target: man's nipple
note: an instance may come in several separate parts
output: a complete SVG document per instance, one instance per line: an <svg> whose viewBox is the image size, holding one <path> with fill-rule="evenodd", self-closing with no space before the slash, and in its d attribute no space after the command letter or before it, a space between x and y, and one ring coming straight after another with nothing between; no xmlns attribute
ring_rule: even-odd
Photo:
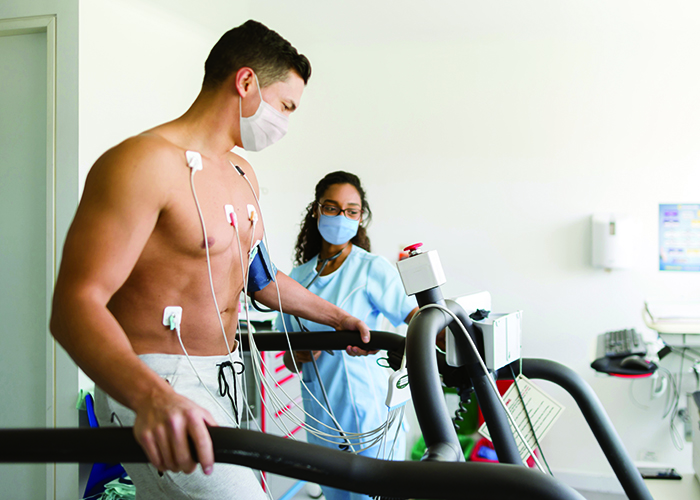
<svg viewBox="0 0 700 500"><path fill-rule="evenodd" d="M210 248L214 246L215 242L216 241L214 237L208 237L205 245L204 239L201 244L201 248L204 249L208 246Z"/></svg>

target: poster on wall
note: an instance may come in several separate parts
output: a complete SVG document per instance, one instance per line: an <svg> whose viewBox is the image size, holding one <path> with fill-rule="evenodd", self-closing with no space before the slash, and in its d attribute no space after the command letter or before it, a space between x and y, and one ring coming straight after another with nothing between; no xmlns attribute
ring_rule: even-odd
<svg viewBox="0 0 700 500"><path fill-rule="evenodd" d="M664 271L700 272L700 203L698 204L659 204L659 270Z"/></svg>

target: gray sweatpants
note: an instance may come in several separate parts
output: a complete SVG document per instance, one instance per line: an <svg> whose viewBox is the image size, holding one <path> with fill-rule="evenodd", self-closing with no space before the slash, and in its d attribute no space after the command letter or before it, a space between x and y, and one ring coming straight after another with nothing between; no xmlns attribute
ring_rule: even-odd
<svg viewBox="0 0 700 500"><path fill-rule="evenodd" d="M122 464L136 486L136 500L161 500L190 499L213 500L223 499L232 500L267 500L266 496L252 470L241 466L216 463L212 475L206 476L199 467L191 474L167 472L161 475L151 464ZM229 397L222 397L219 392L219 365L229 360L228 356L189 357L203 382L217 401L206 391L184 355L146 354L139 356L145 363L172 386L176 392L186 397L210 412L220 426L236 427L233 417L233 406ZM114 400L101 390L96 387L95 402L96 413L100 426L134 426L135 413ZM243 381L239 374L237 378L237 406L239 414L244 411L242 396ZM224 371L232 398L234 394L232 371L228 367ZM239 350L231 354L234 361L240 361ZM241 372L239 365L235 371Z"/></svg>

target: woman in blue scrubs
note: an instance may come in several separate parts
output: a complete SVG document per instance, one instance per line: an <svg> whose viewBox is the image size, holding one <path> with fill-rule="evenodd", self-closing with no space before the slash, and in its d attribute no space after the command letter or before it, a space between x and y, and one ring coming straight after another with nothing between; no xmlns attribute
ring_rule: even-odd
<svg viewBox="0 0 700 500"><path fill-rule="evenodd" d="M395 326L408 321L417 309L415 298L406 295L396 268L384 258L370 253L370 242L365 230L372 215L358 176L340 171L327 174L316 186L314 200L308 207L296 245L296 266L289 275L314 293L364 321L371 330L380 330L383 316ZM348 347L347 351L325 352L294 352L295 361L302 371L302 394L305 411L329 427L324 427L308 417L306 424L337 436L335 444L327 442L307 431L308 442L337 449L344 447L331 416L317 402L326 403L311 357L313 353L334 416L345 433L361 433L376 429L386 423L388 411L385 402L388 385L388 370L377 365L377 358L356 347ZM360 453L369 457L404 460L405 456L405 430L395 424L387 434L385 446L377 445ZM281 332L284 322L288 331L330 331L328 326L294 318L286 314L278 318L276 326ZM368 496L321 486L327 500L368 500ZM290 353L285 353L285 365L295 372ZM362 446L353 445L356 451Z"/></svg>

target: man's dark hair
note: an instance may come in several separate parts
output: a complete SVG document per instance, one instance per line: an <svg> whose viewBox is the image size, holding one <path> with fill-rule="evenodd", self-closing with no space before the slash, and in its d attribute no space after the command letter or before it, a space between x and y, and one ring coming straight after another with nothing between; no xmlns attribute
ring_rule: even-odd
<svg viewBox="0 0 700 500"><path fill-rule="evenodd" d="M306 85L311 74L311 66L307 57L301 54L286 40L277 33L258 22L250 20L245 23L225 33L212 49L205 63L205 72L203 87L209 89L215 88L222 84L231 74L236 72L243 67L250 67L257 74L261 88L277 82L286 80L290 70L295 71L303 80Z"/></svg>
<svg viewBox="0 0 700 500"><path fill-rule="evenodd" d="M316 205L331 185L340 184L350 184L357 190L360 196L363 214L362 221L357 233L349 242L369 252L371 251L369 236L367 236L366 227L371 219L372 213L366 198L365 192L358 177L352 173L341 171L337 171L328 174L318 182L315 188L315 199L307 207L295 248L295 265L300 265L310 260L320 252L323 239L317 227L317 221L314 215Z"/></svg>

